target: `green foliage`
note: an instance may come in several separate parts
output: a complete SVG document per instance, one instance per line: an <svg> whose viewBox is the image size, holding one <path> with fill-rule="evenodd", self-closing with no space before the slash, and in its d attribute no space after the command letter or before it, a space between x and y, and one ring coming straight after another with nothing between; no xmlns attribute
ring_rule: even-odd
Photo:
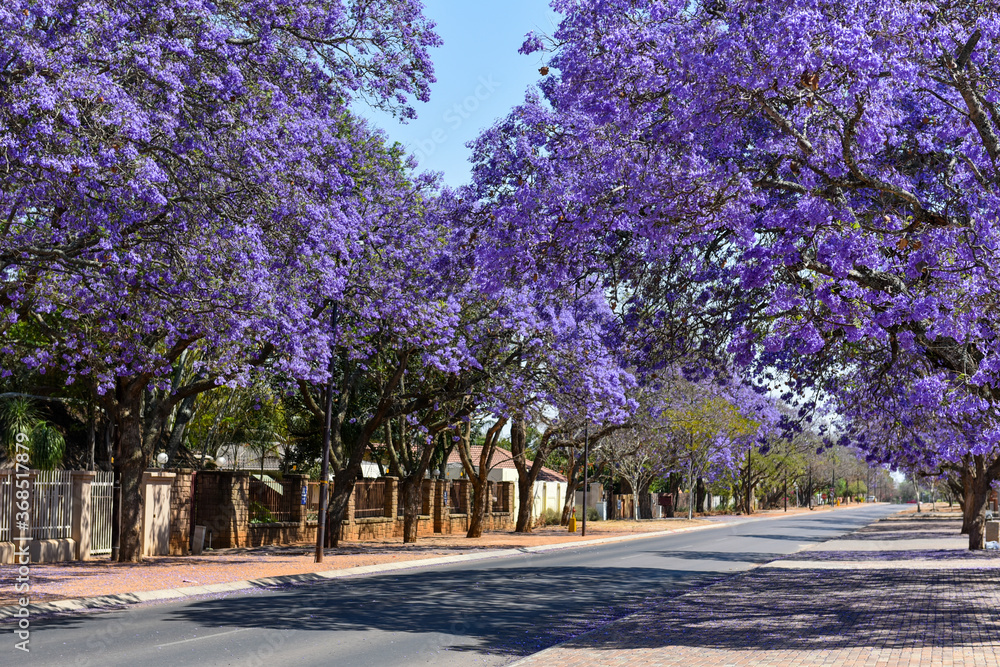
<svg viewBox="0 0 1000 667"><path fill-rule="evenodd" d="M43 422L33 428L30 435L30 453L31 467L40 470L53 470L60 467L65 453L66 445L63 436L52 426Z"/></svg>
<svg viewBox="0 0 1000 667"><path fill-rule="evenodd" d="M275 521L272 514L265 506L258 502L255 501L250 503L250 523L270 523Z"/></svg>
<svg viewBox="0 0 1000 667"><path fill-rule="evenodd" d="M670 491L670 484L668 479L661 477L657 477L650 481L649 492L652 493L666 493Z"/></svg>
<svg viewBox="0 0 1000 667"><path fill-rule="evenodd" d="M17 437L19 433L30 438L31 431L41 422L41 417L30 400L23 398L14 398L0 401L0 441L7 457L12 460L16 450Z"/></svg>
<svg viewBox="0 0 1000 667"><path fill-rule="evenodd" d="M39 412L28 398L18 398L0 401L0 442L8 459L13 459L17 451L17 438L20 433L27 439L23 441L29 446L29 466L34 469L49 470L59 468L65 455L66 445L63 435L53 426L44 420Z"/></svg>
<svg viewBox="0 0 1000 667"><path fill-rule="evenodd" d="M540 514L537 520L537 524L543 526L559 525L561 520L561 513L552 508L548 508Z"/></svg>
<svg viewBox="0 0 1000 667"><path fill-rule="evenodd" d="M596 508L591 507L587 509L587 521L600 521L600 516Z"/></svg>
<svg viewBox="0 0 1000 667"><path fill-rule="evenodd" d="M285 442L288 436L284 403L281 398L276 396L266 384L260 383L246 388L221 388L199 395L195 418L188 425L186 435L189 449L199 453L204 449L209 456L215 456L223 445L232 444L243 445L251 449L259 459L275 452L277 443Z"/></svg>

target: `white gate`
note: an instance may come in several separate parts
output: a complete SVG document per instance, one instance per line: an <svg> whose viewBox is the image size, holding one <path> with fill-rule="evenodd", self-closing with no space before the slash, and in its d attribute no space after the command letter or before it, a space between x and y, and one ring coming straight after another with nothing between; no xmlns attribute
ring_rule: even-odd
<svg viewBox="0 0 1000 667"><path fill-rule="evenodd" d="M114 473L110 471L98 471L95 478L91 484L91 554L110 554L112 545L111 535L113 486Z"/></svg>
<svg viewBox="0 0 1000 667"><path fill-rule="evenodd" d="M11 537L10 522L12 517L13 483L13 473L7 474L0 474L0 542L7 542L11 541Z"/></svg>
<svg viewBox="0 0 1000 667"><path fill-rule="evenodd" d="M35 471L35 477L32 489L32 522L31 531L33 539L63 539L72 537L72 480L70 471L62 470L53 470L49 471Z"/></svg>

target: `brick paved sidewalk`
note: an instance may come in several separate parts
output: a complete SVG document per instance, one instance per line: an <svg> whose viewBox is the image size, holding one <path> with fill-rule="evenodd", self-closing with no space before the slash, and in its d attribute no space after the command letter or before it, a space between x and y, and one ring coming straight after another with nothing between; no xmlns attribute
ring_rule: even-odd
<svg viewBox="0 0 1000 667"><path fill-rule="evenodd" d="M649 666L668 667L801 667L818 665L890 667L963 666L1000 666L1000 552L970 553L963 549L968 542L957 535L961 523L955 518L911 515L880 521L842 539L824 543L717 584L652 606L637 614L520 661L517 667Z"/></svg>

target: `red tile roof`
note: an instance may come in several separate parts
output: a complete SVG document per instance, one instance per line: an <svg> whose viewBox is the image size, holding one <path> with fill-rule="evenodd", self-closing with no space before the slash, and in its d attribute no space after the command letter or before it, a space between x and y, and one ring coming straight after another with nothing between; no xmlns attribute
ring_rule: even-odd
<svg viewBox="0 0 1000 667"><path fill-rule="evenodd" d="M492 468L516 469L511 454L508 450L497 448L494 453L492 459ZM567 482L567 478L559 472L543 466L538 476L537 481L542 482ZM470 448L470 455L473 465L478 465L482 451L482 446L471 445ZM462 464L459 452L455 448L452 452L449 458L448 463Z"/></svg>

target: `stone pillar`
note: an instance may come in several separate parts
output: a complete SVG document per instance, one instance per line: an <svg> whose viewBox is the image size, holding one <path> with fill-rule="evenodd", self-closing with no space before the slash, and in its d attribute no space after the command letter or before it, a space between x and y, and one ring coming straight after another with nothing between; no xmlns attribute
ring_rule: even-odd
<svg viewBox="0 0 1000 667"><path fill-rule="evenodd" d="M170 490L175 478L175 473L156 470L144 472L141 489L141 496L143 504L142 555L147 556L168 555L170 539Z"/></svg>
<svg viewBox="0 0 1000 667"><path fill-rule="evenodd" d="M434 500L433 525L433 529L435 533L442 533L445 525L450 524L449 511L449 505L447 497L447 485L450 483L446 480L432 480L432 487Z"/></svg>
<svg viewBox="0 0 1000 667"><path fill-rule="evenodd" d="M173 471L175 475L170 494L170 536L169 555L188 555L190 550L191 527L193 522L192 509L194 492L193 487L193 479L194 471L190 469L178 469Z"/></svg>
<svg viewBox="0 0 1000 667"><path fill-rule="evenodd" d="M356 494L355 490L352 490L348 497L344 520L342 521L341 532L341 539L346 539L352 533L351 529L356 523L355 515L356 505Z"/></svg>
<svg viewBox="0 0 1000 667"><path fill-rule="evenodd" d="M285 486L286 493L291 494L290 511L290 515L288 521L302 524L305 520L305 506L302 502L302 497L303 489L307 487L308 475L294 474L284 476L284 480L288 482Z"/></svg>
<svg viewBox="0 0 1000 667"><path fill-rule="evenodd" d="M71 475L72 485L72 507L71 536L75 544L75 559L80 560L86 560L90 559L92 526L91 489L91 484L96 476L96 472L86 471L73 471Z"/></svg>
<svg viewBox="0 0 1000 667"><path fill-rule="evenodd" d="M423 516L433 516L435 503L436 480L426 479L422 481L422 488L421 509L420 514Z"/></svg>
<svg viewBox="0 0 1000 667"><path fill-rule="evenodd" d="M399 489L398 477L385 477L385 492L384 499L385 507L384 516L394 519L397 517L399 497L398 499Z"/></svg>

